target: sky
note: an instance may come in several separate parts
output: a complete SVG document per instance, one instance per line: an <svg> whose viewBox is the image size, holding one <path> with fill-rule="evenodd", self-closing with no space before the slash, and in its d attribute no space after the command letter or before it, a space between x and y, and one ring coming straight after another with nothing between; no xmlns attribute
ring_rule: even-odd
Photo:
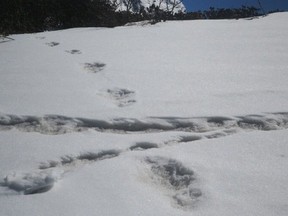
<svg viewBox="0 0 288 216"><path fill-rule="evenodd" d="M206 10L210 8L208 7L223 8L238 8L242 6L242 5L249 6L254 6L258 8L259 8L258 0L183 0L183 2L186 7L187 11L191 11ZM278 9L281 10L288 10L288 1L286 0L261 0L262 5L265 11L269 11Z"/></svg>

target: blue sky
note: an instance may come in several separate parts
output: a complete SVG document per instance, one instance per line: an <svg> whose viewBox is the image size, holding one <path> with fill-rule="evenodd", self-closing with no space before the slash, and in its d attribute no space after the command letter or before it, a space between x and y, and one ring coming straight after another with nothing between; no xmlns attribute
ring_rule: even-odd
<svg viewBox="0 0 288 216"><path fill-rule="evenodd" d="M183 0L184 5L185 4L187 11L192 11L205 10L209 9L210 6L217 8L238 8L242 6L242 5L259 7L258 2L258 0ZM288 10L288 0L260 0L265 11L268 11L277 9L284 10Z"/></svg>

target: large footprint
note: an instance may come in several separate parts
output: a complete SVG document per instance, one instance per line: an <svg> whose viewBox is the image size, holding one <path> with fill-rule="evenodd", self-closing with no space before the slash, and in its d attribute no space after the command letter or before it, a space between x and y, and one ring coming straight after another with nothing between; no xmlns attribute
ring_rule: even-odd
<svg viewBox="0 0 288 216"><path fill-rule="evenodd" d="M161 157L148 157L144 160L149 166L151 171L150 175L154 183L163 187L167 189L168 193L171 197L175 204L181 207L187 208L192 207L199 201L202 195L202 191L196 187L197 184L195 183L197 179L195 173L190 169L186 167L180 162L173 159Z"/></svg>
<svg viewBox="0 0 288 216"><path fill-rule="evenodd" d="M27 195L30 194L43 193L48 191L53 187L55 182L61 178L63 174L63 171L58 169L54 169L52 170L38 171L27 173L14 173L6 176L0 184L1 186L6 187L17 192Z"/></svg>
<svg viewBox="0 0 288 216"><path fill-rule="evenodd" d="M113 89L108 89L107 92L110 97L115 100L117 104L119 107L123 107L131 105L134 103L136 103L135 97L135 93L134 91L122 88L115 88Z"/></svg>

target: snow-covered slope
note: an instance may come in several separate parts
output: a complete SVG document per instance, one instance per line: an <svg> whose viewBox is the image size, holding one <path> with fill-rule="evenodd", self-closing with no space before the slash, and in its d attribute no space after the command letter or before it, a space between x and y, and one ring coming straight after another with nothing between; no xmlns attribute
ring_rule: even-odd
<svg viewBox="0 0 288 216"><path fill-rule="evenodd" d="M288 13L278 13L252 20L208 20L167 22L149 26L129 26L114 28L83 28L33 34L11 35L14 40L0 40L0 215L99 215L103 216L118 215L128 216L143 215L217 215L226 216L237 215L286 216L288 212L287 201L288 129L288 62L288 30L287 25Z"/></svg>

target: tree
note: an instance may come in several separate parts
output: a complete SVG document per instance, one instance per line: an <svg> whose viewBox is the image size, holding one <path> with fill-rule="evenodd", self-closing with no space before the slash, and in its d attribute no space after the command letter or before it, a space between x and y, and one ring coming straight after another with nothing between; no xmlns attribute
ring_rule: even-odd
<svg viewBox="0 0 288 216"><path fill-rule="evenodd" d="M18 33L35 32L47 30L59 29L77 27L100 26L113 26L118 25L115 10L108 1L104 0L0 0L0 33L5 34Z"/></svg>
<svg viewBox="0 0 288 216"><path fill-rule="evenodd" d="M173 14L179 11L175 11L176 8L182 4L182 0L165 0L166 2L166 10L168 13L169 14Z"/></svg>

